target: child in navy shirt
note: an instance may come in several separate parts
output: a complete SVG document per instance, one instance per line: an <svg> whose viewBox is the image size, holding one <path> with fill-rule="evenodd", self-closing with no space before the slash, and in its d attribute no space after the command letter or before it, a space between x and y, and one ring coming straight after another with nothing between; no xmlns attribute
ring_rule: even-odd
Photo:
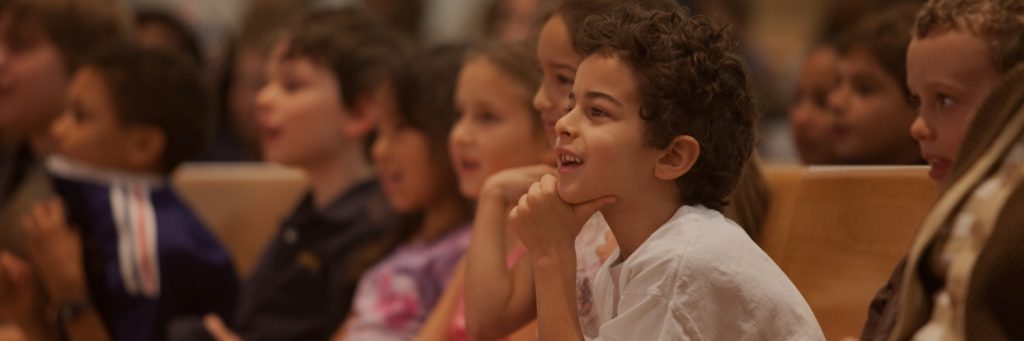
<svg viewBox="0 0 1024 341"><path fill-rule="evenodd" d="M176 326L198 325L202 314L231 312L238 284L229 256L169 185L167 176L178 164L201 148L209 132L210 101L198 69L178 57L127 45L114 45L87 60L71 80L65 110L51 126L57 153L48 159L45 165L60 198L38 204L24 221L30 259L44 287L49 312L30 312L45 319L21 327L56 331L71 339L164 340Z"/></svg>

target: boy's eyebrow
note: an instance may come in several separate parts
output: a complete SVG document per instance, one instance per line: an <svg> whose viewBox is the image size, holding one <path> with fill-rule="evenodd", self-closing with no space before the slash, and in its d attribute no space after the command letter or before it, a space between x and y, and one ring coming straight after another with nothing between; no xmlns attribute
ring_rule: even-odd
<svg viewBox="0 0 1024 341"><path fill-rule="evenodd" d="M604 99L609 101L621 108L624 107L624 104L610 95L603 93L595 91L587 91L584 95L585 98L590 99Z"/></svg>
<svg viewBox="0 0 1024 341"><path fill-rule="evenodd" d="M570 71L575 73L578 70L570 65L557 63L551 63L552 67L557 69L561 69L566 71Z"/></svg>

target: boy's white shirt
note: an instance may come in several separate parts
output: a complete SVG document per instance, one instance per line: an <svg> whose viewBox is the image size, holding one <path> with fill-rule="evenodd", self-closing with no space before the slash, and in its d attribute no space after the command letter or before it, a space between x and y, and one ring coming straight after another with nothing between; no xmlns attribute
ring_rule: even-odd
<svg viewBox="0 0 1024 341"><path fill-rule="evenodd" d="M808 305L796 288L780 269L747 235L743 229L717 212L700 206L683 206L626 260L621 260L618 248L600 270L596 281L594 296L601 323L597 337L590 340L824 340L824 335Z"/></svg>

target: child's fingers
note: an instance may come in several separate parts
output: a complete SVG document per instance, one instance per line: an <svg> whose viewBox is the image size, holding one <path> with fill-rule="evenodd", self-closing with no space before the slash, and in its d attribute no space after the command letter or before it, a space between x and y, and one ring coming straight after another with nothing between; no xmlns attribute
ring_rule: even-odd
<svg viewBox="0 0 1024 341"><path fill-rule="evenodd" d="M553 175L547 174L541 178L540 183L540 189L544 191L549 193L553 192L557 190L557 179Z"/></svg>
<svg viewBox="0 0 1024 341"><path fill-rule="evenodd" d="M55 198L48 201L47 203L49 207L49 218L54 221L62 222L64 219L64 209L62 200Z"/></svg>

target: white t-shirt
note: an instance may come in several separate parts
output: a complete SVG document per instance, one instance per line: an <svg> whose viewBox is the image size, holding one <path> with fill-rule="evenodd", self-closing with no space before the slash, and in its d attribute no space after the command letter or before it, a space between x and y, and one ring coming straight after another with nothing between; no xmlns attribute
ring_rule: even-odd
<svg viewBox="0 0 1024 341"><path fill-rule="evenodd" d="M811 310L796 288L780 269L747 235L743 229L717 212L700 206L681 206L675 214L640 246L628 259L621 260L617 249L599 272L595 286L595 300L601 322L598 340L824 340L824 336Z"/></svg>

